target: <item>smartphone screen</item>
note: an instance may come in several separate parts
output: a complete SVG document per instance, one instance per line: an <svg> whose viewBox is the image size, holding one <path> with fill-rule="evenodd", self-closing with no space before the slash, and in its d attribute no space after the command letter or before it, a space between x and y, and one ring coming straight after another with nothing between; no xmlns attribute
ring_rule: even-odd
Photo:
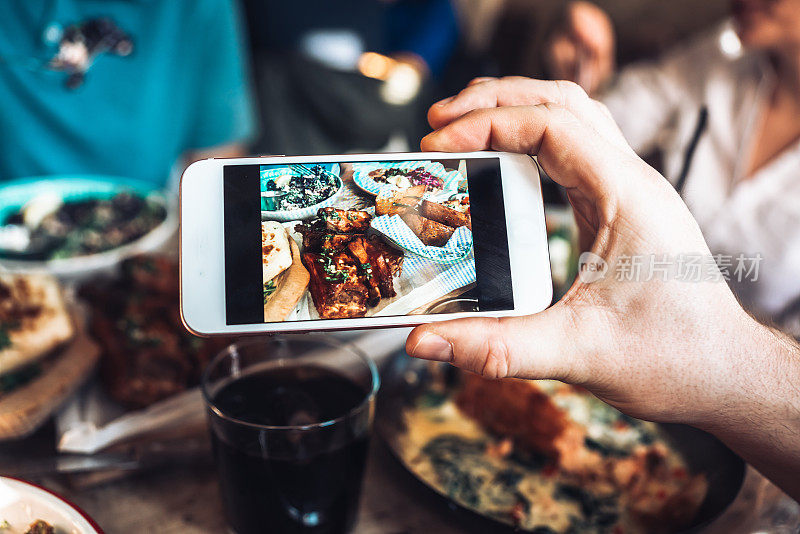
<svg viewBox="0 0 800 534"><path fill-rule="evenodd" d="M514 309L508 237L499 158L476 158L260 165L227 165L223 167L224 214L225 308L227 325L478 311L505 311Z"/></svg>

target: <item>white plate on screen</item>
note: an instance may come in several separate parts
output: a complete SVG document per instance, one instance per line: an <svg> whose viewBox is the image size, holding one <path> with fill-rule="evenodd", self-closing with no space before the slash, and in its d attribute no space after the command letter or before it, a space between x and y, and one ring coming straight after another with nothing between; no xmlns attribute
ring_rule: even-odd
<svg viewBox="0 0 800 534"><path fill-rule="evenodd" d="M53 526L58 534L103 534L103 532L90 517L77 507L50 491L25 481L7 477L0 477L0 525L9 525L4 529L0 530L3 534L20 534L25 533L31 523L38 519L42 520Z"/></svg>

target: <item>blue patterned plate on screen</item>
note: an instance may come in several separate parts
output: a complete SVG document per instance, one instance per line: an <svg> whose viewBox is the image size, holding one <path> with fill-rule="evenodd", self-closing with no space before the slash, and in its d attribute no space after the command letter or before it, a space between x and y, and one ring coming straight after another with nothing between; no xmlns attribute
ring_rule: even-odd
<svg viewBox="0 0 800 534"><path fill-rule="evenodd" d="M448 264L458 262L467 258L472 250L473 244L472 232L466 227L457 228L446 244L442 247L428 246L421 241L398 215L385 215L372 219L371 226L400 248L438 263Z"/></svg>
<svg viewBox="0 0 800 534"><path fill-rule="evenodd" d="M435 194L442 190L451 194L458 193L459 183L465 179L458 170L447 170L441 163L427 160L418 161L380 162L362 162L353 164L353 181L359 188L372 195L377 195L383 188L404 189L416 184L405 175L416 169L421 169L434 177L433 181L442 183L433 185L431 192ZM398 171L390 172L386 175L390 169L398 169Z"/></svg>

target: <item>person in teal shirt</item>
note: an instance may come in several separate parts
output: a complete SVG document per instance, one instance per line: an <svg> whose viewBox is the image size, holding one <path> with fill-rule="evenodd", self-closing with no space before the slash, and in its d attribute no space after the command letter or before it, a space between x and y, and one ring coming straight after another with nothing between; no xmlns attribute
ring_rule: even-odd
<svg viewBox="0 0 800 534"><path fill-rule="evenodd" d="M0 4L0 183L20 177L81 173L112 175L142 180L164 188L174 167L202 157L242 155L244 145L254 134L253 108L243 38L239 25L239 14L235 0L3 0Z"/></svg>

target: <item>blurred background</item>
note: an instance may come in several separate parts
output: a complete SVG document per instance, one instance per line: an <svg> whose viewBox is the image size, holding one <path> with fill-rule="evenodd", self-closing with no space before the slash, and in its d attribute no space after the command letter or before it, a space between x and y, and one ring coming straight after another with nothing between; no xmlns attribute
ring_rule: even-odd
<svg viewBox="0 0 800 534"><path fill-rule="evenodd" d="M261 0L243 0L251 51L261 130L251 150L258 153L294 154L417 149L419 139L429 131L424 115L431 103L460 91L473 77L517 75L544 78L552 76L546 59L548 39L564 18L566 2L555 0L451 0L346 1L334 5L320 0L291 4ZM619 66L643 59L654 58L682 40L718 23L729 13L727 0L660 2L656 0L602 0L595 3L609 14L617 37L616 57Z"/></svg>

